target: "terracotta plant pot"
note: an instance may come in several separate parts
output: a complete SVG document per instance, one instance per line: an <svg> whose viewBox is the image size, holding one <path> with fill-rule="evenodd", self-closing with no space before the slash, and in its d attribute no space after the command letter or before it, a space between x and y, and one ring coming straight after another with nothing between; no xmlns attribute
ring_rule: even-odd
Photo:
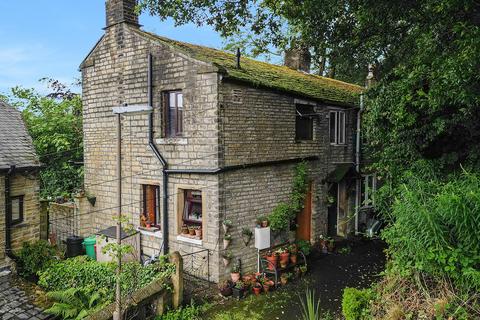
<svg viewBox="0 0 480 320"><path fill-rule="evenodd" d="M263 285L263 291L266 293L268 293L270 289L270 285L266 283L264 284Z"/></svg>
<svg viewBox="0 0 480 320"><path fill-rule="evenodd" d="M223 247L225 251L229 246L231 242L231 240L225 240L224 238L223 243Z"/></svg>
<svg viewBox="0 0 480 320"><path fill-rule="evenodd" d="M182 234L189 234L189 229L186 227L182 227Z"/></svg>
<svg viewBox="0 0 480 320"><path fill-rule="evenodd" d="M262 286L257 284L257 286L256 284L253 288L253 291L256 296L259 296L262 290Z"/></svg>
<svg viewBox="0 0 480 320"><path fill-rule="evenodd" d="M195 229L189 229L188 232L189 230L189 235L194 236L195 236Z"/></svg>
<svg viewBox="0 0 480 320"><path fill-rule="evenodd" d="M202 237L202 229L195 229L195 236L201 239Z"/></svg>
<svg viewBox="0 0 480 320"><path fill-rule="evenodd" d="M231 273L231 280L235 283L240 280L240 273Z"/></svg>
<svg viewBox="0 0 480 320"><path fill-rule="evenodd" d="M297 254L292 254L290 255L290 259L292 263L292 264L296 264L298 259L297 258Z"/></svg>
<svg viewBox="0 0 480 320"><path fill-rule="evenodd" d="M266 259L271 263L269 264L268 265L268 269L272 271L277 267L278 260L278 256L277 255L273 255L271 256L267 256Z"/></svg>
<svg viewBox="0 0 480 320"><path fill-rule="evenodd" d="M290 259L290 253L286 252L280 254L280 264L282 268L284 268L289 265Z"/></svg>
<svg viewBox="0 0 480 320"><path fill-rule="evenodd" d="M261 227L264 228L268 227L268 221L266 220L261 222Z"/></svg>

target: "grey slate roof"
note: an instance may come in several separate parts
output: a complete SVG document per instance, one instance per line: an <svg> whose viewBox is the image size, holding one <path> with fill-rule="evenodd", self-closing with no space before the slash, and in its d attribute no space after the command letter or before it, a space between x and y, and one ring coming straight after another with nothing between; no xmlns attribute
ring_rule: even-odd
<svg viewBox="0 0 480 320"><path fill-rule="evenodd" d="M10 168L11 165L15 165L16 168L35 167L41 166L33 145L32 140L27 131L20 112L13 107L2 101L0 101L0 170Z"/></svg>

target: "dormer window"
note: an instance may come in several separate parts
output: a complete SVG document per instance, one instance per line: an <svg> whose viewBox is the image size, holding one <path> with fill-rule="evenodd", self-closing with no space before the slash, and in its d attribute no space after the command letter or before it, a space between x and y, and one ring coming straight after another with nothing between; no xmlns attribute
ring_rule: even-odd
<svg viewBox="0 0 480 320"><path fill-rule="evenodd" d="M183 96L182 91L168 91L170 92L165 92L163 96L164 100L164 136L168 138L171 137L177 137L182 136L183 132Z"/></svg>

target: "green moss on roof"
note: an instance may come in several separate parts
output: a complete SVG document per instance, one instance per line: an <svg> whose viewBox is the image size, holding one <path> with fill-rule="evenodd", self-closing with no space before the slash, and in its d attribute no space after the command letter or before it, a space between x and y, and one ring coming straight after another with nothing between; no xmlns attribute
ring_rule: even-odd
<svg viewBox="0 0 480 320"><path fill-rule="evenodd" d="M202 46L177 41L166 38L134 28L131 29L149 38L163 43L173 47L195 59L214 64L229 78L250 83L256 86L269 88L286 92L305 97L343 105L358 105L358 96L362 89L360 86L320 76L297 71L284 66L280 66L242 57L240 70L236 68L236 56L230 53Z"/></svg>

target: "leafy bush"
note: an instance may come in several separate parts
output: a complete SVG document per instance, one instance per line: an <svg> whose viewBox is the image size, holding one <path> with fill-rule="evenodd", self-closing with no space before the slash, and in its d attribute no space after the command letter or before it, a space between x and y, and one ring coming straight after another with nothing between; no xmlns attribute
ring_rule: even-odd
<svg viewBox="0 0 480 320"><path fill-rule="evenodd" d="M81 256L50 264L44 271L39 272L40 278L38 284L47 291L61 291L72 287L81 288L89 288L95 291L105 288L108 293L108 298L112 300L114 291L116 279L115 275L116 269L116 264L112 262L103 263L92 260L85 256ZM169 277L173 273L175 269L174 265L163 260L159 262L143 267L137 262L128 262L123 264L121 278L122 292L129 293L142 287L157 279Z"/></svg>
<svg viewBox="0 0 480 320"><path fill-rule="evenodd" d="M273 210L269 218L270 228L271 226L272 231L287 230L288 230L292 216L292 211L289 205L285 203L279 203Z"/></svg>
<svg viewBox="0 0 480 320"><path fill-rule="evenodd" d="M371 289L367 289L359 290L361 289L351 288L348 287L344 289L342 300L342 312L346 320L353 320L372 319L369 315L369 308L370 302L373 297L373 293Z"/></svg>
<svg viewBox="0 0 480 320"><path fill-rule="evenodd" d="M311 242L303 240L298 240L296 243L299 250L303 252L305 256L306 256L310 255L312 248Z"/></svg>
<svg viewBox="0 0 480 320"><path fill-rule="evenodd" d="M480 291L480 271L478 267L480 263L480 220L478 215L480 208L480 176L465 172L460 175L455 175L445 182L435 178L426 179L417 175L411 174L408 182L401 187L398 198L393 205L393 214L395 221L392 226L384 230L383 237L389 245L388 253L392 258L391 271L406 276L419 271L438 278L446 277L453 280L460 288L476 292Z"/></svg>
<svg viewBox="0 0 480 320"><path fill-rule="evenodd" d="M192 304L189 305L178 309L169 311L165 314L161 316L155 318L155 320L200 320L201 318L200 316L202 307L197 306L192 303Z"/></svg>
<svg viewBox="0 0 480 320"><path fill-rule="evenodd" d="M54 248L46 241L40 240L35 242L24 242L22 248L18 254L18 266L19 274L24 277L29 278L37 276L37 273L41 271L54 259L56 252Z"/></svg>
<svg viewBox="0 0 480 320"><path fill-rule="evenodd" d="M62 318L68 320L72 319L77 320L83 319L92 312L103 306L107 303L106 294L106 290L93 291L92 289L80 288L70 288L63 291L56 291L47 293L47 297L55 302L46 312Z"/></svg>

